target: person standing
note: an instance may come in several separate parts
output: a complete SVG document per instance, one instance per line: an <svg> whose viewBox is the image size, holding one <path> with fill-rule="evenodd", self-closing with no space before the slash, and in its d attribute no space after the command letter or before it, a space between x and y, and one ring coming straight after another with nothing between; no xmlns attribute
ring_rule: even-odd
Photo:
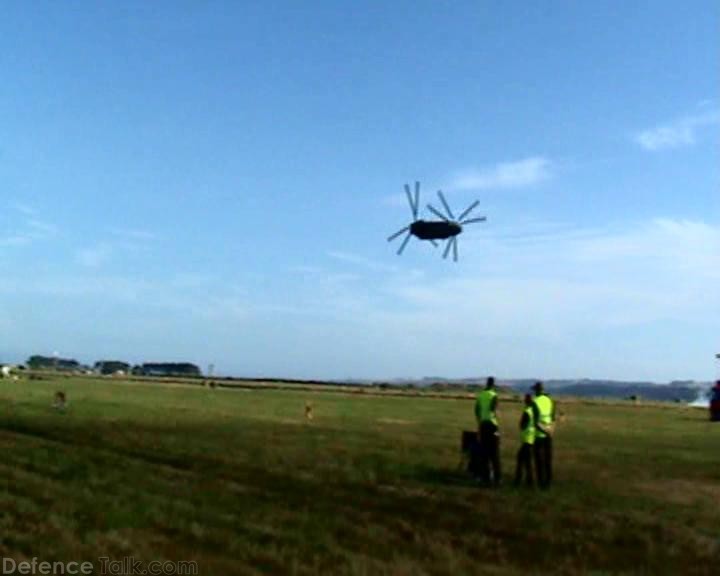
<svg viewBox="0 0 720 576"><path fill-rule="evenodd" d="M538 485L543 489L549 488L552 482L553 470L553 446L552 437L555 419L555 404L548 394L544 390L542 382L536 382L532 388L536 394L532 407L535 429L534 454Z"/></svg>
<svg viewBox="0 0 720 576"><path fill-rule="evenodd" d="M499 423L496 412L498 403L494 377L488 377L485 388L477 396L475 413L478 424L480 445L480 479L486 484L500 485L501 480L501 471L499 447Z"/></svg>
<svg viewBox="0 0 720 576"><path fill-rule="evenodd" d="M519 486L522 482L524 474L525 482L528 487L534 487L533 468L533 449L536 431L533 410L533 400L531 394L526 394L524 400L524 409L520 421L520 429L521 445L518 451L514 485Z"/></svg>

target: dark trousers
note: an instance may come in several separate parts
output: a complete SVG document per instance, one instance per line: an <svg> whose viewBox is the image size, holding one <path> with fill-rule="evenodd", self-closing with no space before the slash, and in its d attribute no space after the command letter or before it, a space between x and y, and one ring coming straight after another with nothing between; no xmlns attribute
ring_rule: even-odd
<svg viewBox="0 0 720 576"><path fill-rule="evenodd" d="M521 485L524 474L526 486L534 486L533 469L533 444L523 443L518 451L515 478L515 485Z"/></svg>
<svg viewBox="0 0 720 576"><path fill-rule="evenodd" d="M535 438L534 449L535 462L538 484L542 488L547 488L551 485L552 479L552 438L548 436L549 437Z"/></svg>
<svg viewBox="0 0 720 576"><path fill-rule="evenodd" d="M462 435L461 450L468 456L467 467L467 471L476 478L481 478L481 451L478 432L474 431L470 432L465 430Z"/></svg>
<svg viewBox="0 0 720 576"><path fill-rule="evenodd" d="M491 422L482 422L480 428L480 447L481 451L480 472L480 479L487 483L499 484L501 479L501 472L499 442L499 436L497 435L498 427Z"/></svg>

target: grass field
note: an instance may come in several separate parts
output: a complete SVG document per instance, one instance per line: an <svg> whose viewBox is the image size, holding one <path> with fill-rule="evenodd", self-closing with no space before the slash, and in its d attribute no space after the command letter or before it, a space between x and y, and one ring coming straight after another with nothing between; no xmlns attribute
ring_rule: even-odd
<svg viewBox="0 0 720 576"><path fill-rule="evenodd" d="M652 406L564 401L560 407L565 416L556 435L556 481L550 492L521 491L506 485L497 490L480 489L458 471L460 430L473 428L472 401L457 399L383 397L289 390L230 390L86 379L0 382L0 556L21 559L94 561L101 556L198 561L199 574L453 574L720 574L720 424L708 423L706 411L672 405ZM501 402L503 462L507 479L514 470L520 403ZM66 390L70 407L62 414L51 408L53 392ZM306 400L313 402L315 419L307 423L303 412Z"/></svg>

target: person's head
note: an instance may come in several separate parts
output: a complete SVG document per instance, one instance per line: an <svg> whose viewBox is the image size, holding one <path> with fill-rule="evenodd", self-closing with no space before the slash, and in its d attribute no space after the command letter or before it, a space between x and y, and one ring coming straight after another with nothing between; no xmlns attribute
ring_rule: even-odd
<svg viewBox="0 0 720 576"><path fill-rule="evenodd" d="M532 386L532 389L535 393L537 395L543 394L544 390L542 382L538 381Z"/></svg>
<svg viewBox="0 0 720 576"><path fill-rule="evenodd" d="M495 381L494 377L490 376L489 378L488 376L486 383L486 387L487 389L491 389L495 388Z"/></svg>
<svg viewBox="0 0 720 576"><path fill-rule="evenodd" d="M533 403L532 395L528 393L526 393L524 397L524 404L527 406L531 406Z"/></svg>

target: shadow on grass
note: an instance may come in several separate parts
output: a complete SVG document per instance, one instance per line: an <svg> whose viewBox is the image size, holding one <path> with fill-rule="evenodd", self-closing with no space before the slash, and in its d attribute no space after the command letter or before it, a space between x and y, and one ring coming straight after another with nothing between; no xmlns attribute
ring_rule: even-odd
<svg viewBox="0 0 720 576"><path fill-rule="evenodd" d="M451 469L426 466L414 467L412 471L412 479L419 482L441 486L474 487L478 487L478 483L469 472L462 468Z"/></svg>
<svg viewBox="0 0 720 576"><path fill-rule="evenodd" d="M709 422L713 422L707 413L693 413L682 413L674 418L675 420L682 421L686 422L691 421L698 423L704 424ZM716 422L720 428L720 421L716 419L715 424Z"/></svg>
<svg viewBox="0 0 720 576"><path fill-rule="evenodd" d="M471 573L477 558L489 559L513 573L538 570L557 571L557 558L563 558L562 574L582 574L589 567L610 572L637 570L646 573L703 573L715 553L711 540L698 547L698 530L659 521L651 510L631 512L598 489L604 509L561 490L554 506L537 499L506 498L507 490L477 497L478 486L466 471L443 458L430 458L411 431L395 451L385 435L367 431L245 419L194 422L166 418L153 421L128 418L120 423L30 413L0 421L0 440L6 439L5 463L20 481L8 483L6 502L18 508L9 514L14 549L25 554L61 555L65 549L121 555L128 549L144 549L157 555L162 545L178 554L189 550L213 563L232 562L247 567L262 565L267 573L349 573L360 556L390 572L395 557L412 559L414 572L449 573L448 561L455 563L455 573ZM53 506L56 523L41 523L47 506ZM530 566L527 548L539 551ZM38 526L46 528L41 539L37 534ZM535 529L537 516L546 520Z"/></svg>

